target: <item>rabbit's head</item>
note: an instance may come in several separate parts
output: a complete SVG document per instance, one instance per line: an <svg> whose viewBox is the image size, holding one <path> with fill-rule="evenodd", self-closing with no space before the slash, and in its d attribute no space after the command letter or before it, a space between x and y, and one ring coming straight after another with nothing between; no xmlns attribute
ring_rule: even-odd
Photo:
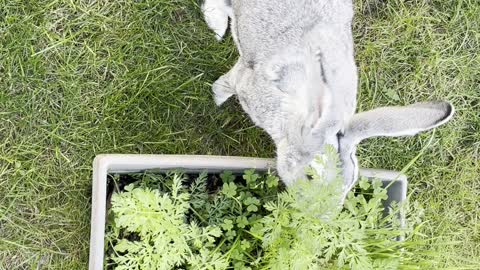
<svg viewBox="0 0 480 270"><path fill-rule="evenodd" d="M300 178L305 176L304 168L312 162L315 155L321 152L324 146L328 144L338 149L338 140L337 135L353 113L355 104L356 92L350 93L353 102L339 102L343 104L338 107L332 92L332 85L327 83L323 74L325 70L318 55L309 50L307 53L286 52L278 57L273 59L257 70L252 70L238 73L243 79L251 74L250 78L235 82L239 100L243 108L256 124L264 129L273 139L277 148L277 170L282 180L288 185ZM351 73L352 89L356 90L355 73ZM248 81L247 85L241 84Z"/></svg>

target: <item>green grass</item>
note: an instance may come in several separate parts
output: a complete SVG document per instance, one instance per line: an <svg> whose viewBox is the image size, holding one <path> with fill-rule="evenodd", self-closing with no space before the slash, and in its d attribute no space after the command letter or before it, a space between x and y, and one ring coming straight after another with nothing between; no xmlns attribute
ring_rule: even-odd
<svg viewBox="0 0 480 270"><path fill-rule="evenodd" d="M209 85L232 66L237 56L232 39L218 44L202 20L197 1L191 0L96 1L82 0L0 0L0 269L85 269L87 265L91 187L91 160L98 153L164 153L238 155L273 157L275 148L265 133L254 127L233 99L220 108L215 108ZM424 233L439 237L432 244L432 250L444 253L445 267L479 269L480 245L480 18L480 2L473 0L388 0L358 0L355 27L360 78L359 111L382 105L406 104L421 100L448 99L456 105L457 114L451 122L437 130L413 138L369 140L359 148L359 158L363 166L400 170L421 153L408 171L411 197L426 207Z"/></svg>

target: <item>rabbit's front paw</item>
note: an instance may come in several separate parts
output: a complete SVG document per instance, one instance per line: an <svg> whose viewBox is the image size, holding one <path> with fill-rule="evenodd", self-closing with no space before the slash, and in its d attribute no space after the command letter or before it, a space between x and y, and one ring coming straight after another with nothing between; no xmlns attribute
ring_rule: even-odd
<svg viewBox="0 0 480 270"><path fill-rule="evenodd" d="M220 79L219 78L212 86L212 88L216 105L219 106L223 104L227 99L231 97L234 93L229 85L224 80Z"/></svg>

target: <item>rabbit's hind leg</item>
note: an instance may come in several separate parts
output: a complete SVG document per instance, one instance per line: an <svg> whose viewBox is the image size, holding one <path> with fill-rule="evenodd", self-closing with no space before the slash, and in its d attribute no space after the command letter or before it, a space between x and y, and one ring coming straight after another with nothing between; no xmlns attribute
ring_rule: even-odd
<svg viewBox="0 0 480 270"><path fill-rule="evenodd" d="M231 11L231 5L230 0L206 0L202 6L202 11L204 15L206 21L210 29L211 29L215 32L217 40L221 41L228 27L228 18Z"/></svg>
<svg viewBox="0 0 480 270"><path fill-rule="evenodd" d="M242 62L243 64L241 57L237 62L227 73L223 75L213 83L212 88L214 96L215 103L219 106L225 102L229 98L233 95L237 93L236 90L236 84L239 78L237 78L243 67Z"/></svg>
<svg viewBox="0 0 480 270"><path fill-rule="evenodd" d="M235 89L231 86L229 78L229 73L226 74L222 76L214 82L212 86L212 90L214 95L214 99L217 106L218 106L222 105L225 101L233 95L235 94Z"/></svg>

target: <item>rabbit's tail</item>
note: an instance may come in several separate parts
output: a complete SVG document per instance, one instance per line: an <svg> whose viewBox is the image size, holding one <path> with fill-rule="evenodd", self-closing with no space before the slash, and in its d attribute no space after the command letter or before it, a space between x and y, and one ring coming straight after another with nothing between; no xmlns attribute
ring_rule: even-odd
<svg viewBox="0 0 480 270"><path fill-rule="evenodd" d="M221 41L228 27L228 18L231 11L231 6L229 6L229 1L223 0L206 0L202 6L202 11L204 15L205 19L210 29L211 29L215 32L217 40Z"/></svg>

